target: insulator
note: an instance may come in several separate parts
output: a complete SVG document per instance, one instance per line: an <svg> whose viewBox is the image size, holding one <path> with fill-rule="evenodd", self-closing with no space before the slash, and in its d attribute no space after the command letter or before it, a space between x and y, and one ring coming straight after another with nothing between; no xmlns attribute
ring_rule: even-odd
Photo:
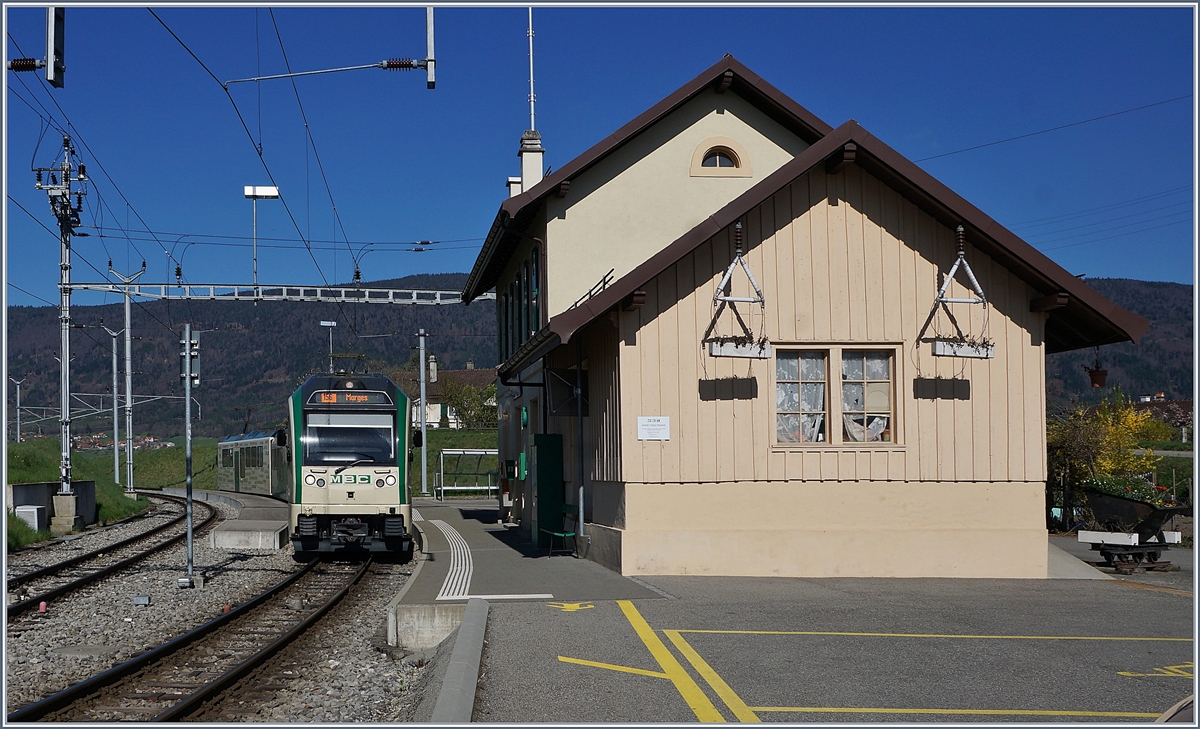
<svg viewBox="0 0 1200 729"><path fill-rule="evenodd" d="M111 271L112 267L112 261L111 257L108 261L108 267Z"/></svg>
<svg viewBox="0 0 1200 729"><path fill-rule="evenodd" d="M411 70L416 66L411 58L393 58L387 60L384 67L388 70Z"/></svg>
<svg viewBox="0 0 1200 729"><path fill-rule="evenodd" d="M84 164L80 164L79 169L79 177L82 179L86 178L86 169Z"/></svg>
<svg viewBox="0 0 1200 729"><path fill-rule="evenodd" d="M57 175L56 177L55 173L51 172L50 176L51 182L52 185L57 186L58 184Z"/></svg>
<svg viewBox="0 0 1200 729"><path fill-rule="evenodd" d="M36 174L36 184L41 185L43 181L42 171L37 169Z"/></svg>
<svg viewBox="0 0 1200 729"><path fill-rule="evenodd" d="M33 71L37 69L40 63L38 59L30 58L20 58L9 61L8 69L13 71L22 72Z"/></svg>

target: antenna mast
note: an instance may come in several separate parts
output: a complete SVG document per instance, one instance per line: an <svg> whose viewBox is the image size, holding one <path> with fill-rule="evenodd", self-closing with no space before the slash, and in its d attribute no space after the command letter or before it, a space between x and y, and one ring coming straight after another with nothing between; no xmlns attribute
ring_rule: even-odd
<svg viewBox="0 0 1200 729"><path fill-rule="evenodd" d="M533 44L534 32L532 22L532 7L528 7L528 29L527 33L529 46L529 82L530 128L531 131L536 131L535 118L534 68Z"/></svg>

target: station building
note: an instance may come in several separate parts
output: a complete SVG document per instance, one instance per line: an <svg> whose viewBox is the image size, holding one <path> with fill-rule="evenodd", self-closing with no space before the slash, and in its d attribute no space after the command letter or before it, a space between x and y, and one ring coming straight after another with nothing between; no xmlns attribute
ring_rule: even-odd
<svg viewBox="0 0 1200 729"><path fill-rule="evenodd" d="M463 291L465 302L495 288L499 335L500 458L508 463L509 518L544 545L553 531L579 531L579 553L625 575L848 576L1038 578L1047 575L1045 396L1046 354L1139 339L1149 322L1119 308L851 120L833 128L728 56L543 180L541 137L526 131L520 146L522 177L509 179L510 196L501 206Z"/></svg>

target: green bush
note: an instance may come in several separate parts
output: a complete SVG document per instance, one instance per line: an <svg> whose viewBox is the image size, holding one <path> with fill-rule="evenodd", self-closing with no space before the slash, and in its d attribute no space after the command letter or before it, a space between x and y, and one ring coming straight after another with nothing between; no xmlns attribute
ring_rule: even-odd
<svg viewBox="0 0 1200 729"><path fill-rule="evenodd" d="M1147 420L1139 426L1135 432L1136 437L1140 440L1151 441L1171 441L1180 436L1180 429L1163 421L1151 418Z"/></svg>

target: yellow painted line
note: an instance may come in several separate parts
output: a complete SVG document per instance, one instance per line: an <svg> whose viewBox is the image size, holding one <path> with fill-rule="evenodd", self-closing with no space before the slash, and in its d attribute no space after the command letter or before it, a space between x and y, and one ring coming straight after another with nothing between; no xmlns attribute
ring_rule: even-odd
<svg viewBox="0 0 1200 729"><path fill-rule="evenodd" d="M937 708L887 708L845 707L749 707L753 712L803 713L841 713L968 715L1043 716L1078 717L1116 717L1139 718L1157 718L1161 713L1058 710L953 709Z"/></svg>
<svg viewBox="0 0 1200 729"><path fill-rule="evenodd" d="M1161 592L1186 597L1193 597L1193 593L1188 591L1168 587L1118 579L1113 581L1116 584L1124 585L1130 587Z"/></svg>
<svg viewBox="0 0 1200 729"><path fill-rule="evenodd" d="M563 662L576 664L641 675L660 678L671 678L665 673L652 671L619 665L573 658L563 656L559 655L557 659Z"/></svg>
<svg viewBox="0 0 1200 729"><path fill-rule="evenodd" d="M686 633L748 635L778 635L876 637L959 639L1003 639L1026 640L1052 640L1160 642L1193 642L1193 638L1147 637L1101 636L1062 636L1040 635L990 635L944 634L890 633L836 631L773 631L684 629L673 632Z"/></svg>
<svg viewBox="0 0 1200 729"><path fill-rule="evenodd" d="M627 619L647 648L697 717L702 722L725 722L724 718L697 684L670 652L629 600L619 600L618 604Z"/></svg>
<svg viewBox="0 0 1200 729"><path fill-rule="evenodd" d="M664 630L664 632L680 652L724 702L740 722L761 722L761 720L732 689L690 645L681 635L679 631L671 630Z"/></svg>
<svg viewBox="0 0 1200 729"><path fill-rule="evenodd" d="M1193 671L1194 667L1194 663L1189 662L1184 664L1156 668L1157 673L1118 672L1118 675L1133 677L1181 677L1190 679L1194 678Z"/></svg>

